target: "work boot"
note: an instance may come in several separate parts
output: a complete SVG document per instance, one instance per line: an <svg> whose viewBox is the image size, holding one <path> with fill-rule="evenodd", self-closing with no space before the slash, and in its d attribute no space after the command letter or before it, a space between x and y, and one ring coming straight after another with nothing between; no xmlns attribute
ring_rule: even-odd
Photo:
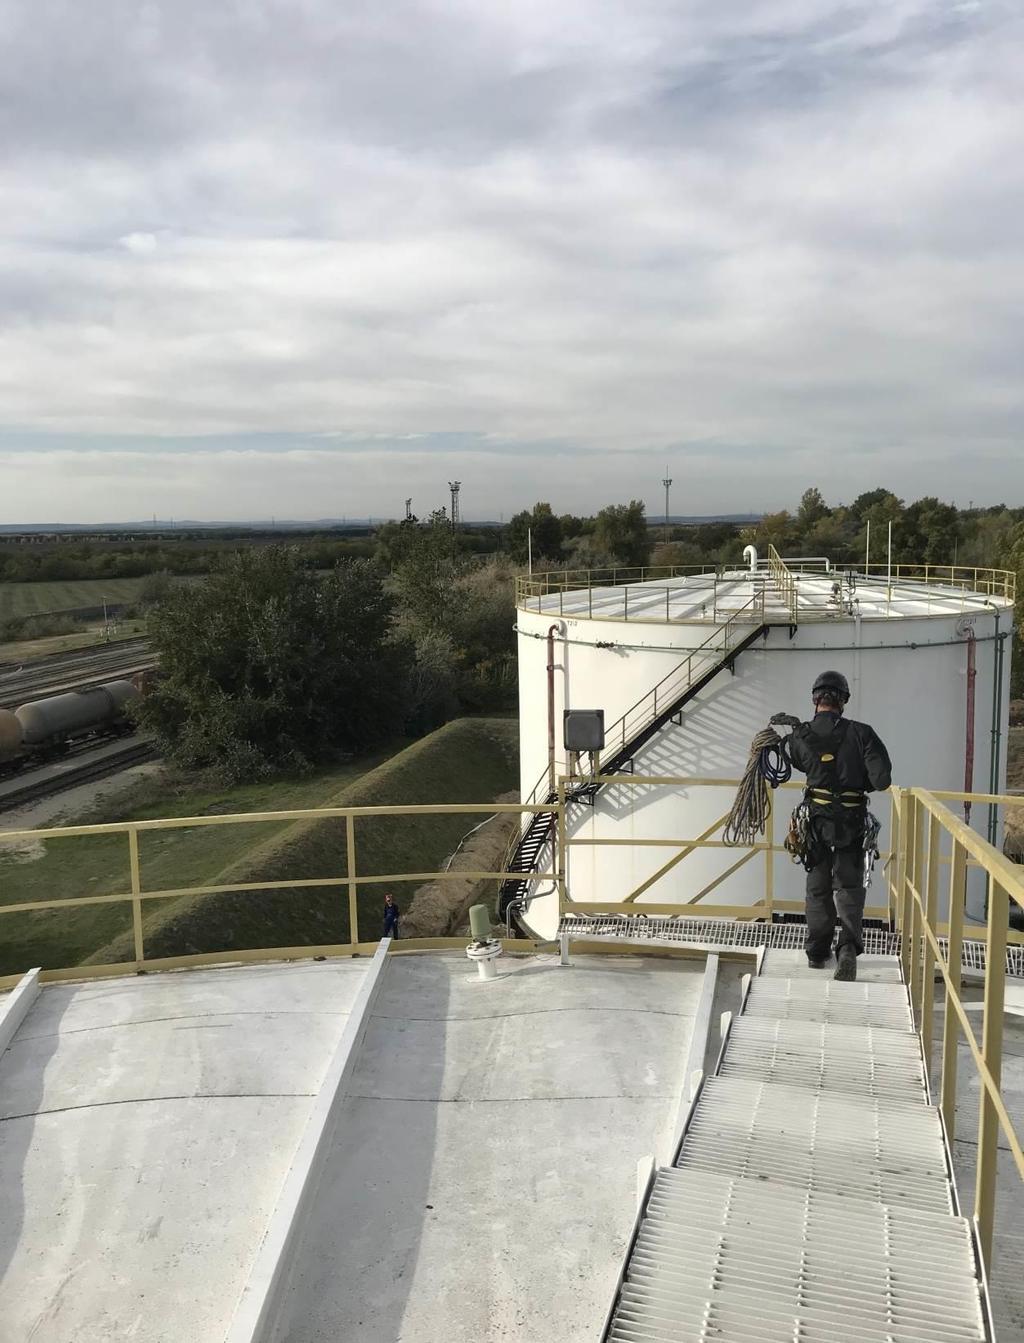
<svg viewBox="0 0 1024 1343"><path fill-rule="evenodd" d="M821 957L808 954L807 959L809 968L817 970L826 968L830 960L830 956Z"/></svg>
<svg viewBox="0 0 1024 1343"><path fill-rule="evenodd" d="M855 981L857 977L857 956L852 946L844 945L839 950L837 959L838 963L834 975L834 980L845 981Z"/></svg>

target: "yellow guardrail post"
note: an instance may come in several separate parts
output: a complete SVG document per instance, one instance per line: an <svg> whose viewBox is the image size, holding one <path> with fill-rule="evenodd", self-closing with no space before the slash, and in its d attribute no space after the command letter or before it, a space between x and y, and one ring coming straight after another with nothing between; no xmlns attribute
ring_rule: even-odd
<svg viewBox="0 0 1024 1343"><path fill-rule="evenodd" d="M897 864L897 898L899 902L898 924L901 935L901 959L904 981L909 986L911 963L910 932L911 919L910 914L911 899L908 877L908 866L912 849L914 819L911 794L907 791L901 797L901 813L900 842Z"/></svg>
<svg viewBox="0 0 1024 1343"><path fill-rule="evenodd" d="M949 892L948 939L947 961L949 982L958 992L961 983L964 912L966 885L967 852L954 835ZM944 1008L942 1077L941 1084L941 1106L951 1151L955 1133L955 1126L959 1025L952 997L947 986Z"/></svg>
<svg viewBox="0 0 1024 1343"><path fill-rule="evenodd" d="M901 846L901 820L902 816L901 797L899 789L894 787L890 793L890 859L885 871L887 901L890 927L895 930L898 924L897 876L898 868L898 856Z"/></svg>
<svg viewBox="0 0 1024 1343"><path fill-rule="evenodd" d="M348 897L350 930L349 941L354 944L359 942L358 929L358 912L355 833L355 816L350 812L346 817L346 840Z"/></svg>
<svg viewBox="0 0 1024 1343"><path fill-rule="evenodd" d="M934 1024L935 959L931 944L926 936L922 938L922 1016L921 1025L922 1047L927 1075L930 1082ZM925 909L925 922L928 927L935 928L938 922L938 887L940 868L941 823L936 815L929 813L929 819Z"/></svg>
<svg viewBox="0 0 1024 1343"><path fill-rule="evenodd" d="M1009 901L1007 890L990 874L989 891L982 1047L982 1057L997 1089L1001 1086L1002 1040L1004 1025L1005 971ZM985 1262L991 1272L993 1247L994 1213L998 1150L999 1124L998 1115L988 1088L981 1086L975 1212L980 1247Z"/></svg>
<svg viewBox="0 0 1024 1343"><path fill-rule="evenodd" d="M774 862L775 858L774 845L775 826L774 821L774 798L772 798L766 821L765 839L766 845L765 858L766 862L765 873L765 900L768 922L772 923L774 899Z"/></svg>
<svg viewBox="0 0 1024 1343"><path fill-rule="evenodd" d="M919 798L914 795L912 801L914 816L913 880L912 887L918 898L911 901L911 971L910 982L912 1007L915 1023L919 1031L923 1031L923 947L924 937L922 921L923 912L921 906L923 901L925 848L925 809Z"/></svg>
<svg viewBox="0 0 1024 1343"><path fill-rule="evenodd" d="M144 961L144 944L141 907L141 872L138 831L134 825L128 827L129 854L134 952L136 970L142 970Z"/></svg>

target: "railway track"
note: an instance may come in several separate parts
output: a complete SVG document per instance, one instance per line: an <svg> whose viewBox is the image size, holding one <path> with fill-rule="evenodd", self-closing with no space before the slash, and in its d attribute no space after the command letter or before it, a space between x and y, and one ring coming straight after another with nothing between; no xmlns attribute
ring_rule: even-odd
<svg viewBox="0 0 1024 1343"><path fill-rule="evenodd" d="M144 639L122 641L113 645L34 660L22 667L9 664L0 667L0 708L13 709L29 701L69 691L85 689L149 669L157 664Z"/></svg>
<svg viewBox="0 0 1024 1343"><path fill-rule="evenodd" d="M0 785L0 813L51 796L82 784L99 780L156 757L156 748L151 740L133 740L112 747L108 744L87 753L75 763L61 767L51 764L18 776L9 782Z"/></svg>

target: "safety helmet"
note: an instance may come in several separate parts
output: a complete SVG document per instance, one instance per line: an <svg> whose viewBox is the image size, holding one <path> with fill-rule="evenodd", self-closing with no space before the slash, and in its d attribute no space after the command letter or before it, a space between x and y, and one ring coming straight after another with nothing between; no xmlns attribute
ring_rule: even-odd
<svg viewBox="0 0 1024 1343"><path fill-rule="evenodd" d="M834 670L829 670L821 673L816 679L812 688L812 699L816 702L830 692L836 695L844 706L850 699L850 691L848 681L842 673Z"/></svg>

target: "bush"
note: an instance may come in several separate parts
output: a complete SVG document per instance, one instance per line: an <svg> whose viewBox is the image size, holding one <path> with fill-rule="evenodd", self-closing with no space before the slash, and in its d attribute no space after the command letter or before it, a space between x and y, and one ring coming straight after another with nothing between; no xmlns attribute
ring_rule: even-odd
<svg viewBox="0 0 1024 1343"><path fill-rule="evenodd" d="M185 767L211 769L224 781L256 778L282 768L294 770L344 751L362 751L393 733L402 716L404 649L390 640L392 603L373 564L363 560L347 562L325 577L310 573L297 550L282 547L238 552L202 585L176 587L158 604L151 619L151 642L161 661L162 678L140 709L140 719L155 731L170 760Z"/></svg>

